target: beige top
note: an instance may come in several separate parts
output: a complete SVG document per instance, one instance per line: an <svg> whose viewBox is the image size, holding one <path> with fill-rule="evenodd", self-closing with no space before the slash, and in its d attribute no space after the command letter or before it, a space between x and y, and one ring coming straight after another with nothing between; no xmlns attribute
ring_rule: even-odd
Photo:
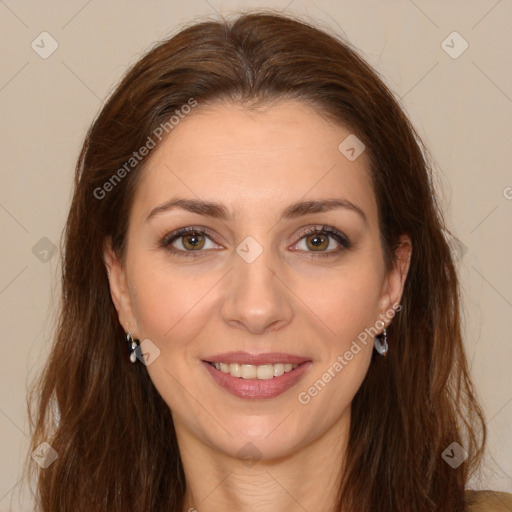
<svg viewBox="0 0 512 512"><path fill-rule="evenodd" d="M474 504L467 507L467 512L512 512L512 494L505 492L492 491L488 490L482 491L466 490L466 496L469 504L474 502Z"/></svg>

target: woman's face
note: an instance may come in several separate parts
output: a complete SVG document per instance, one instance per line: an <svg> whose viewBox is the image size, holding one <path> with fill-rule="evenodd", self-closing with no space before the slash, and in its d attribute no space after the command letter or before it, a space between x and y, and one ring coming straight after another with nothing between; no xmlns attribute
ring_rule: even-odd
<svg viewBox="0 0 512 512"><path fill-rule="evenodd" d="M146 367L153 383L172 411L179 440L193 439L220 453L240 458L251 442L259 458L283 457L322 437L332 427L348 425L351 401L367 373L373 347L373 333L382 331L382 317L388 326L400 297L407 268L407 250L401 258L402 265L386 273L379 236L377 207L369 176L367 154L350 151L350 139L339 147L351 131L330 123L304 103L288 101L252 113L237 105L199 106L175 127L168 138L152 152L138 187L129 220L126 259L123 267L106 246L105 261L109 268L112 294L123 327L144 342L150 358ZM192 227L196 233L176 234L179 229ZM186 201L180 206L164 207L177 199ZM219 371L207 363L223 363Z"/></svg>

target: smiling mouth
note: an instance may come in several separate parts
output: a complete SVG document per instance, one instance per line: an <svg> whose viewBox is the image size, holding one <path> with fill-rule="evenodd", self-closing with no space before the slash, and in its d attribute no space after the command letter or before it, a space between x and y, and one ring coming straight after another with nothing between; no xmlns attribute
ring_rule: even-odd
<svg viewBox="0 0 512 512"><path fill-rule="evenodd" d="M286 363L281 363L257 365L233 363L217 363L206 361L207 363L218 371L224 373L229 374L233 377L248 379L269 380L283 375L283 374L291 372L302 365Z"/></svg>

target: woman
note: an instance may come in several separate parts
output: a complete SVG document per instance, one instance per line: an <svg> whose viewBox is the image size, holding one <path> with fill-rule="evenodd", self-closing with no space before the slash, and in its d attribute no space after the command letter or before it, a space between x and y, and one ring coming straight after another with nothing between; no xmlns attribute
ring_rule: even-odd
<svg viewBox="0 0 512 512"><path fill-rule="evenodd" d="M62 309L54 347L38 388L32 448L39 456L37 495L41 511L256 511L294 510L360 512L508 510L511 495L466 492L466 482L481 461L486 431L483 415L474 395L461 336L457 277L424 148L410 123L380 78L347 44L301 21L268 13L242 15L234 23L197 23L156 46L126 74L89 130L77 165L74 195L65 232Z"/></svg>

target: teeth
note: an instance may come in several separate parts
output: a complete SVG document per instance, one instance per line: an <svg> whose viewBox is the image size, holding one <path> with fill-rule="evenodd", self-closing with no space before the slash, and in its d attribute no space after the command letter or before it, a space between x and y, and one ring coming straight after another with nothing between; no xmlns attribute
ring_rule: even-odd
<svg viewBox="0 0 512 512"><path fill-rule="evenodd" d="M282 363L259 365L252 365L233 363L229 364L225 363L213 363L214 367L218 370L224 373L228 373L232 376L247 379L255 379L266 380L278 377L297 368L297 364Z"/></svg>
<svg viewBox="0 0 512 512"><path fill-rule="evenodd" d="M229 364L229 372L232 376L237 377L241 377L241 369L239 364Z"/></svg>
<svg viewBox="0 0 512 512"><path fill-rule="evenodd" d="M273 365L273 376L276 377L277 377L284 374L285 369L285 365L280 363Z"/></svg>

